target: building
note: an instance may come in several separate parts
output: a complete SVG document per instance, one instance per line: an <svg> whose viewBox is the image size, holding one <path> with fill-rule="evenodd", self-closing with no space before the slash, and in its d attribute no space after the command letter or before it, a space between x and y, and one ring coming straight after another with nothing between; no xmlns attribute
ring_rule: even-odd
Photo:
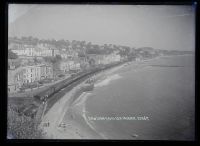
<svg viewBox="0 0 200 146"><path fill-rule="evenodd" d="M19 56L26 56L31 57L38 56L36 57L52 56L60 55L60 53L58 49L52 46L53 47L49 46L40 44L36 46L30 45L24 45L19 47L13 48L11 48L12 52L16 53Z"/></svg>
<svg viewBox="0 0 200 146"><path fill-rule="evenodd" d="M60 53L61 57L65 59L71 59L79 57L78 56L78 52L75 51L71 49L70 49L66 51L62 51L62 53Z"/></svg>
<svg viewBox="0 0 200 146"><path fill-rule="evenodd" d="M110 58L110 62L119 62L121 60L121 56L119 54L115 53L111 53L111 55L110 53L108 58Z"/></svg>
<svg viewBox="0 0 200 146"><path fill-rule="evenodd" d="M39 81L46 78L53 78L53 70L52 65L44 64L41 64L37 65L32 65L20 67L16 68L11 70L10 68L8 71L8 92L15 92L19 91L21 86L24 84L28 84L30 83Z"/></svg>
<svg viewBox="0 0 200 146"><path fill-rule="evenodd" d="M40 67L43 68L42 77L45 78L53 78L53 66L49 64L45 64L42 66Z"/></svg>
<svg viewBox="0 0 200 146"><path fill-rule="evenodd" d="M89 56L89 60L93 60L94 61L94 65L100 65L100 64L104 65L112 63L121 61L121 56L119 54L115 53L110 53L112 54L102 55L90 54Z"/></svg>
<svg viewBox="0 0 200 146"><path fill-rule="evenodd" d="M90 54L88 57L88 58L90 65L98 65L102 64L102 62L104 59L104 55Z"/></svg>
<svg viewBox="0 0 200 146"><path fill-rule="evenodd" d="M60 70L64 72L65 73L67 73L69 70L69 66L67 61L62 61L62 63L61 61L59 65L61 66L59 66Z"/></svg>
<svg viewBox="0 0 200 146"><path fill-rule="evenodd" d="M77 70L75 71L80 70L80 62L78 60L74 60L71 64L70 66L70 70Z"/></svg>
<svg viewBox="0 0 200 146"><path fill-rule="evenodd" d="M53 69L52 65L40 64L38 65L27 66L23 67L25 68L24 81L24 83L31 83L37 81L39 81L46 78L53 78Z"/></svg>
<svg viewBox="0 0 200 146"><path fill-rule="evenodd" d="M53 51L47 48L34 48L34 50L31 56L36 56L40 57L49 56L53 56Z"/></svg>
<svg viewBox="0 0 200 146"><path fill-rule="evenodd" d="M80 70L81 69L80 65L81 66L79 61L71 60L67 60L60 62L60 70L64 72L65 73L66 73L73 70L74 71Z"/></svg>
<svg viewBox="0 0 200 146"><path fill-rule="evenodd" d="M68 55L67 51L61 51L60 54L61 58L64 59L68 59L69 57L69 53Z"/></svg>
<svg viewBox="0 0 200 146"><path fill-rule="evenodd" d="M82 57L79 56L78 60L79 58L80 68L83 70L88 69L90 65L89 64L88 57L86 56L80 56Z"/></svg>
<svg viewBox="0 0 200 146"><path fill-rule="evenodd" d="M53 48L51 49L52 51L52 56L56 57L54 56L58 55L61 55L61 52L57 49Z"/></svg>
<svg viewBox="0 0 200 146"><path fill-rule="evenodd" d="M9 93L14 92L20 91L19 90L21 86L22 86L24 82L24 78L25 70L23 67L19 67L19 68L11 70L8 70L8 91Z"/></svg>
<svg viewBox="0 0 200 146"><path fill-rule="evenodd" d="M34 48L34 46L32 45L21 45L15 48L11 48L12 52L16 53L18 56L33 56Z"/></svg>

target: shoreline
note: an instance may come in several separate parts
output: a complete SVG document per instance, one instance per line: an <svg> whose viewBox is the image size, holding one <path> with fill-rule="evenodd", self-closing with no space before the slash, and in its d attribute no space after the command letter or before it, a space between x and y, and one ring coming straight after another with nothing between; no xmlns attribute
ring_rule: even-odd
<svg viewBox="0 0 200 146"><path fill-rule="evenodd" d="M91 123L87 120L85 106L86 102L90 97L91 93L85 92L84 92L79 96L70 104L70 99L73 98L73 93L85 83L85 81L75 87L70 91L66 94L58 101L55 104L52 108L47 115L52 112L55 114L50 114L48 118L51 119L53 118L52 122L54 122L53 126L49 127L51 128L46 128L47 136L48 134L47 138L58 139L107 139L106 136L101 133L99 133ZM159 56L157 57L152 59L139 61L134 61L128 62L101 72L91 77L91 78L95 77L95 83L93 84L97 84L108 78L113 75L113 73L119 70L124 67L126 67L133 64L137 66L134 70L140 70L140 65L142 68L146 66L145 63L152 60L156 60L160 58L167 57L173 57L171 56ZM64 126L58 127L63 124Z"/></svg>
<svg viewBox="0 0 200 146"><path fill-rule="evenodd" d="M85 119L86 117L85 113L86 111L79 109L83 109L89 93L88 92L84 92L71 103L70 103L73 98L74 93L87 81L85 81L75 87L54 104L54 105L48 112L44 117L40 125L40 127L45 133L45 139L50 139L48 138L55 139L105 139L105 136L104 136L96 131ZM116 71L123 67L124 67L125 63L115 67L104 71L99 73L95 75L95 78L97 78L97 81L104 76L106 76L109 74L111 74ZM49 127L44 127L45 123L46 124L50 122ZM60 125L64 124L63 129L58 126ZM73 118L74 114L75 116L80 118L74 119ZM67 124L68 129L65 129ZM77 108L77 103L79 106L79 108Z"/></svg>
<svg viewBox="0 0 200 146"><path fill-rule="evenodd" d="M85 120L83 121L75 119L73 120L78 120L75 122L79 122L80 125L84 125L87 124L88 128L89 128L87 132L85 131L81 131L83 132L82 134L86 132L88 135L86 136L90 135L89 132L91 130L101 136L97 139L108 139L106 136L95 129L94 125L88 120L86 115L87 113L86 109L85 108L87 99L88 101L92 93L83 92L74 102L71 108L71 114L70 114L66 112L66 114L69 114L68 117L72 115L78 116ZM127 62L121 65L105 71L103 72L101 72L94 77L98 79L96 81L95 79L94 88L98 88L100 83L100 87L103 86L104 86L104 80L105 82L105 86L114 80L117 79L121 78L120 76L115 78L115 75L119 75L114 73L122 68L126 67L133 64L137 66L135 70L138 71L141 69L145 68L143 67L149 67L142 63L144 63L148 61L155 60L162 58L164 56L159 56L157 57L152 59L139 61L138 62L134 61L130 62ZM70 119L65 118L65 122L66 122ZM89 139L94 139L91 137L89 137ZM82 138L86 138L86 139L88 138L84 137ZM81 127L80 128L81 130Z"/></svg>
<svg viewBox="0 0 200 146"><path fill-rule="evenodd" d="M96 125L96 124L93 124L92 120L91 123L92 125L96 126L97 128L95 129L96 130L98 131L98 130L103 132L104 127L101 124L98 125L98 124ZM107 139L111 137L112 139L115 139L115 138L113 138L114 136L112 135L112 133L109 134L109 133L107 133L108 135L107 134L108 138ZM94 109L95 110L95 106L93 105L93 108L88 111L92 112L92 109ZM160 58L161 60L163 57L155 58L156 60ZM138 134L140 139L140 134L137 133L136 135ZM120 135L121 134L120 131L120 130L118 135ZM176 58L175 56L170 56L170 57L175 57ZM142 69L139 67L139 70ZM146 67L148 67L148 65L147 66L145 65ZM112 93L109 94L110 95L111 94L112 95ZM106 135L106 132L105 132L105 135ZM141 136L143 136L142 133ZM121 135L121 137L124 137ZM135 137L133 139L136 139ZM136 69L138 71L138 69ZM101 112L101 110L99 110ZM132 62L135 63L135 62ZM96 102L95 105L96 105ZM118 132L115 132L118 133ZM138 136L137 139L138 139ZM89 100L89 98L88 99ZM100 108L101 109L101 107ZM165 56L164 56L165 57ZM168 56L167 56L168 57ZM132 64L132 63L131 63ZM140 66L140 65L139 65ZM128 68L128 67L127 67ZM132 67L131 67L132 68ZM120 81L119 81L120 82ZM96 94L96 93L95 93ZM93 103L94 103L94 102ZM98 103L98 102L97 103ZM109 109L108 109L109 110ZM98 114L98 113L97 113ZM87 122L87 121L86 121ZM90 121L89 121L90 122ZM111 123L112 124L112 123ZM100 125L100 126L99 125ZM115 127L116 128L116 127ZM111 135L110 134L111 134ZM131 135L131 134L130 134ZM128 137L127 137L128 138ZM143 138L143 137L142 138Z"/></svg>
<svg viewBox="0 0 200 146"><path fill-rule="evenodd" d="M88 121L85 114L86 111L84 109L85 103L88 98L88 93L84 92L78 97L70 104L70 100L72 100L74 92L83 85L86 81L84 81L66 94L58 101L55 104L45 116L41 123L41 125L45 123L45 120L48 124L48 122L52 123L50 127L46 127L46 128L42 127L43 130L46 134L45 138L50 139L48 138L55 139L107 139L104 135L96 131L96 130ZM133 64L138 65L144 61L134 62L136 61L130 61L132 62L127 62L115 67L101 72L95 75L95 83L93 84L98 84L99 81L107 80L106 78L110 77L115 72L123 68ZM62 128L58 128L60 123L60 125L66 125ZM80 118L75 119L73 118L75 116ZM73 106L76 105L78 104L81 106L75 106L77 107ZM65 129L67 124L67 129ZM93 75L92 78L94 77ZM54 117L53 119L51 118Z"/></svg>

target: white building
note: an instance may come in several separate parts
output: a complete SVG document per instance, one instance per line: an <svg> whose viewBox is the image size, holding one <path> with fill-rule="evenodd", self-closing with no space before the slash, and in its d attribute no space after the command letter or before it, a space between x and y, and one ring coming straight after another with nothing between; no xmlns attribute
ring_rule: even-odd
<svg viewBox="0 0 200 146"><path fill-rule="evenodd" d="M51 65L40 64L38 65L28 66L24 67L25 69L24 78L24 82L26 83L30 83L32 82L41 80L45 78L53 78L53 69Z"/></svg>
<svg viewBox="0 0 200 146"><path fill-rule="evenodd" d="M60 62L60 70L66 73L67 72L71 70L80 70L80 63L77 61L69 60L64 61Z"/></svg>
<svg viewBox="0 0 200 146"><path fill-rule="evenodd" d="M60 62L60 70L66 73L67 72L69 71L69 62L67 61L64 61Z"/></svg>
<svg viewBox="0 0 200 146"><path fill-rule="evenodd" d="M31 46L33 45L24 45L23 47L17 48L12 48L11 50L19 56L25 56L32 57L36 56L40 57L49 56L53 56L60 55L60 53L58 49L52 47L48 47L45 45Z"/></svg>
<svg viewBox="0 0 200 146"><path fill-rule="evenodd" d="M108 55L103 55L103 58L101 58L100 63L100 64L104 64L104 65L116 62L119 62L121 60L121 56L119 54L113 53Z"/></svg>

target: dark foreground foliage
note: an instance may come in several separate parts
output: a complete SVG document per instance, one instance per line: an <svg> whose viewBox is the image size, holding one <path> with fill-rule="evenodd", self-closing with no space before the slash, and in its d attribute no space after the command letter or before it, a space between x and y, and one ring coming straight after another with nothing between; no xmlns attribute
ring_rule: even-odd
<svg viewBox="0 0 200 146"><path fill-rule="evenodd" d="M43 133L41 129L40 131L38 127L39 125L37 121L36 123L36 120L30 117L28 117L22 114L21 116L16 110L17 107L15 107L12 105L8 105L8 118L7 133L7 137L10 139L41 139L43 137Z"/></svg>

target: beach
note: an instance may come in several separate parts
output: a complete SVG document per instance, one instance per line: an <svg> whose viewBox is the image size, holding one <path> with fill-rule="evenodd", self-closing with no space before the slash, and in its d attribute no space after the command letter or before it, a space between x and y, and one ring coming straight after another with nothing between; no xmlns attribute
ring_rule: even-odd
<svg viewBox="0 0 200 146"><path fill-rule="evenodd" d="M85 115L85 103L90 94L91 93L85 92L84 92L78 97L73 101L73 97L79 88L85 84L85 81L75 87L56 102L43 118L40 127L44 132L45 133L45 137L43 138L50 139L105 139L105 137L100 133L95 130L87 120L87 118ZM120 69L125 65L123 64L107 70L99 73L95 75L95 78L98 82L106 77L110 76L112 73ZM99 83L99 85L101 84L103 83Z"/></svg>
<svg viewBox="0 0 200 146"><path fill-rule="evenodd" d="M54 105L44 117L41 124L50 123L49 127L42 127L46 134L46 139L117 139L150 140L190 140L194 138L193 134L194 130L194 73L193 75L194 64L191 59L187 59L187 56L182 56L178 57L161 57L145 61L126 63L116 67L106 70L95 75L94 91L84 92L73 100L74 93L84 84L84 82L75 87L58 101ZM123 120L95 120L90 120L89 117L126 117L136 116L148 117L148 120ZM179 67L173 67L172 65L175 65Z"/></svg>

